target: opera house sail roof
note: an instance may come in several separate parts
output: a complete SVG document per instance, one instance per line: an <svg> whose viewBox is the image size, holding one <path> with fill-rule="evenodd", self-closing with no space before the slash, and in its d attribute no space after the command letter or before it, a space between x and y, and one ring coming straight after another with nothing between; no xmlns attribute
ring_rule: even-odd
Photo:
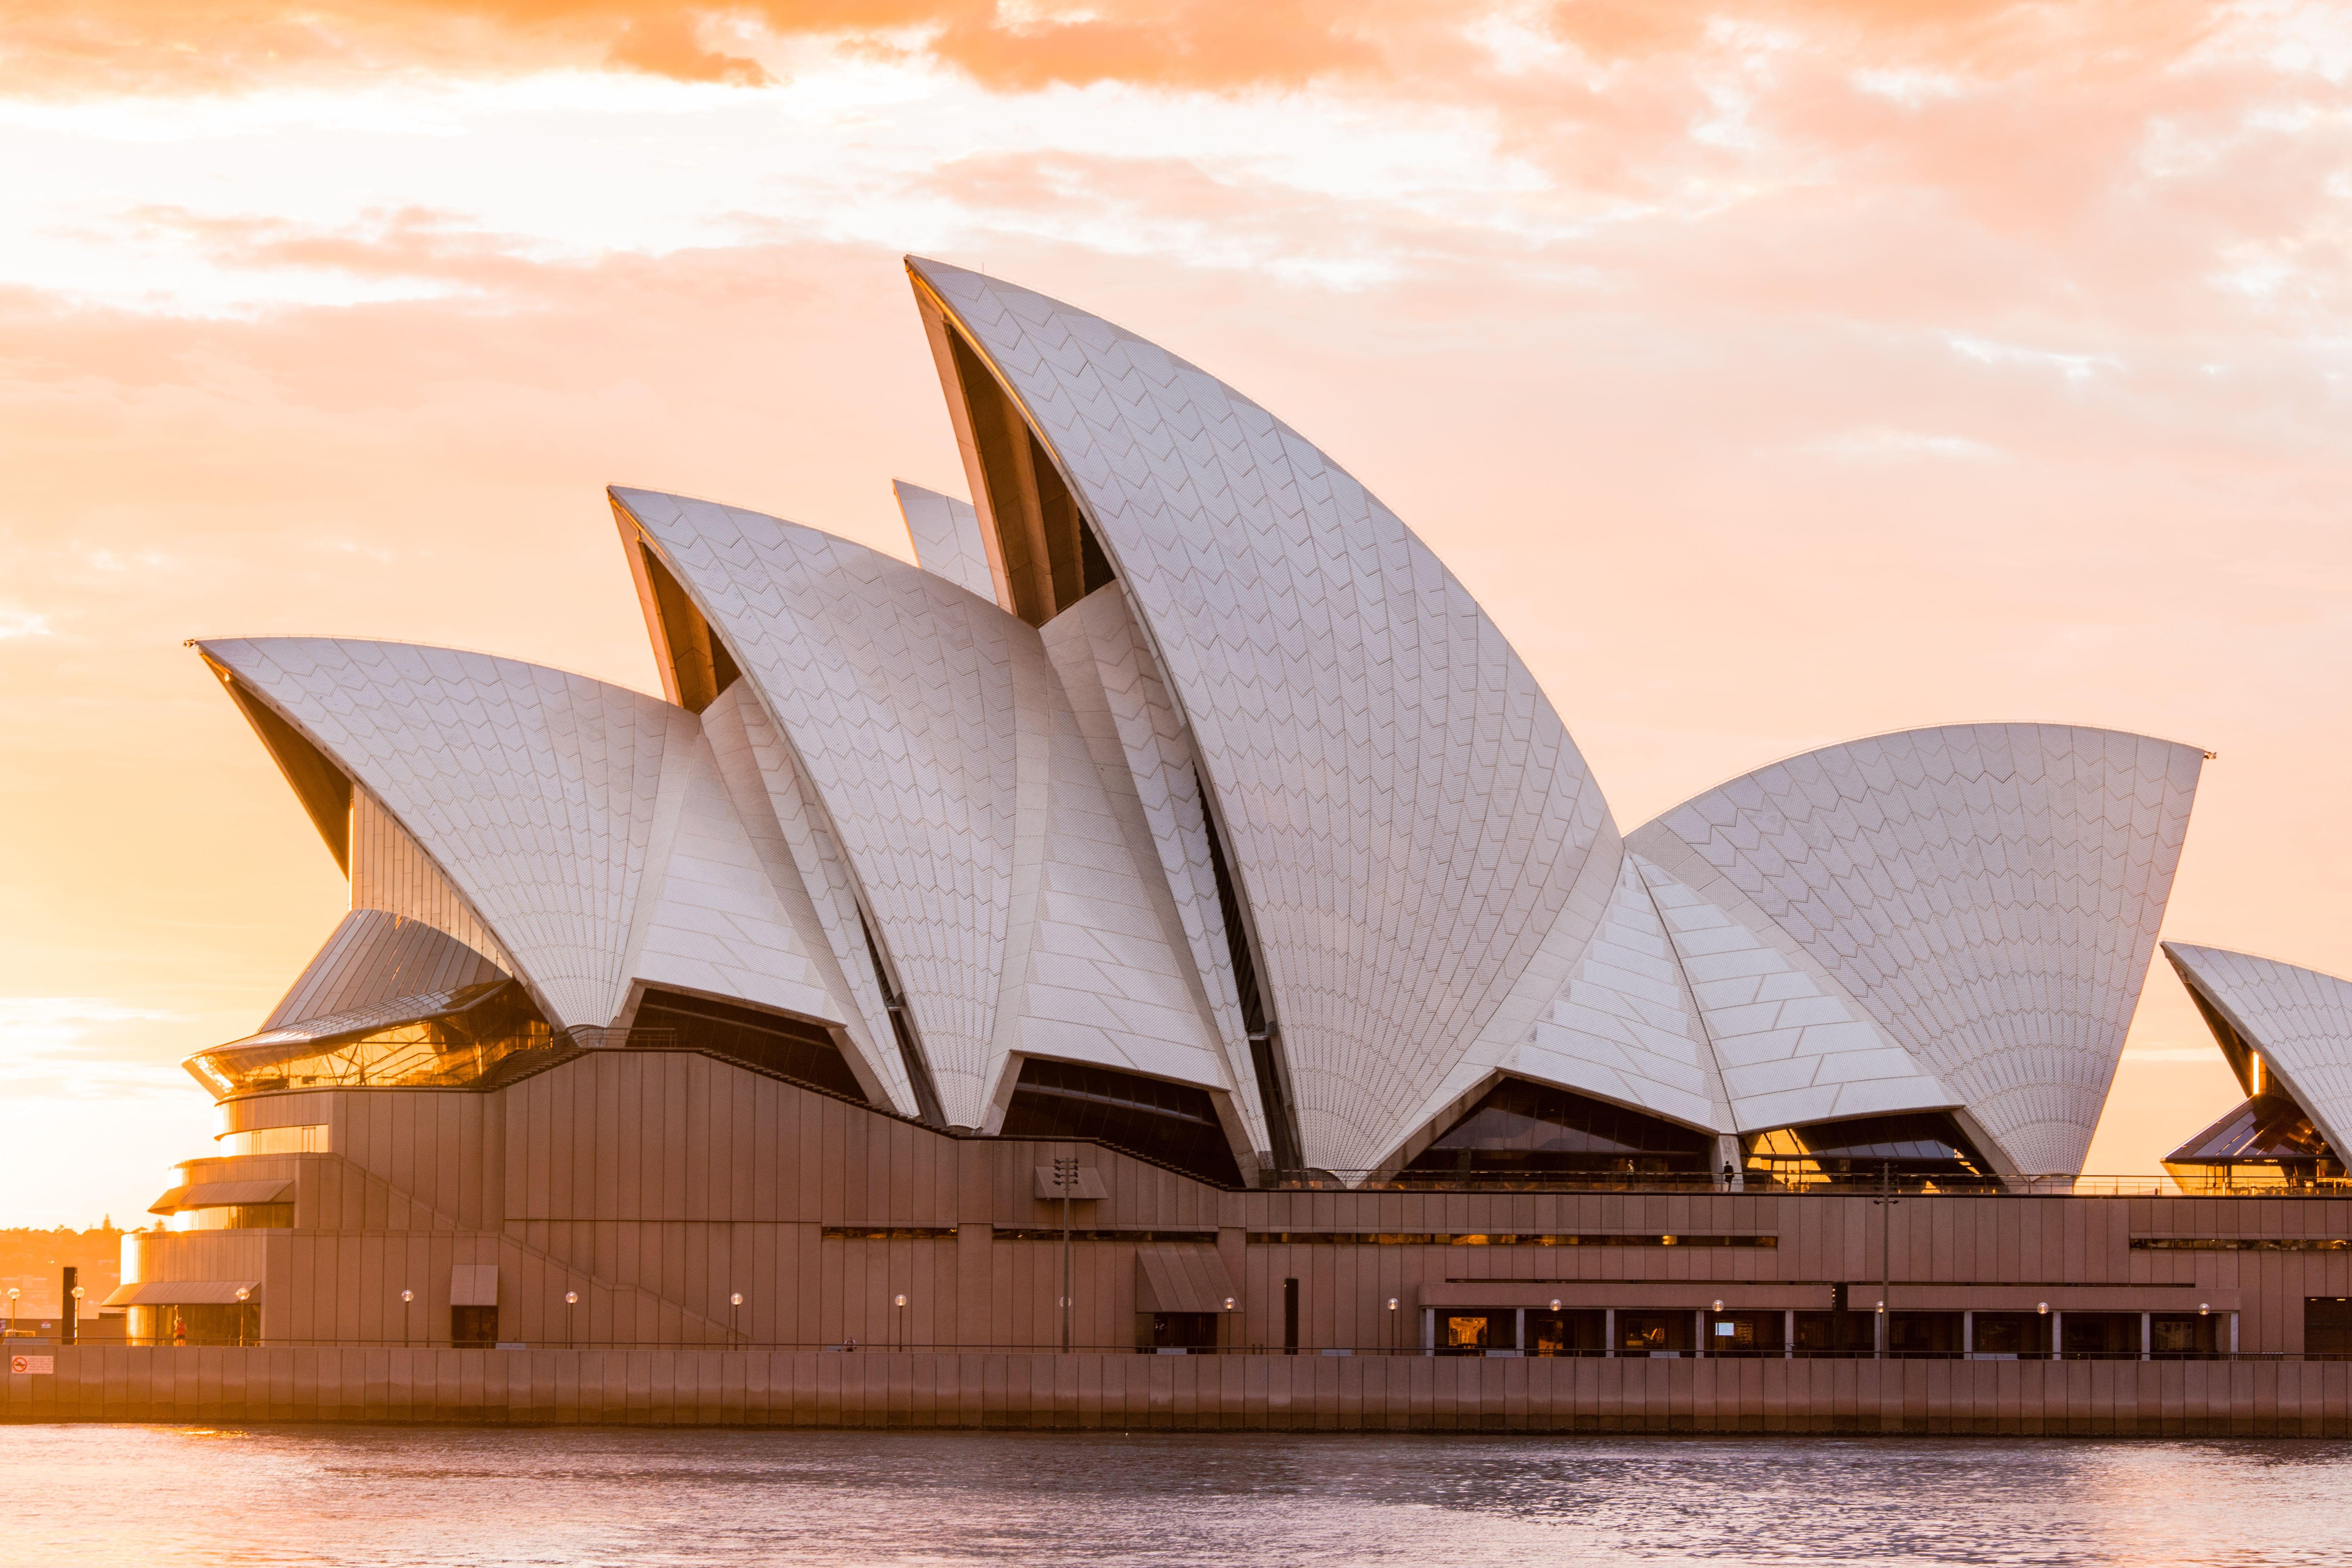
<svg viewBox="0 0 2352 1568"><path fill-rule="evenodd" d="M1533 1173L1710 1173L1724 1163L1797 1184L1890 1161L1971 1176L2080 1172L2157 941L2204 756L2198 748L2104 730L2031 723L1924 728L1830 746L1743 774L1624 833L1552 701L1493 620L1407 524L1305 437L1215 377L1103 320L1001 280L919 258L908 263L971 498L898 486L917 563L756 510L621 487L609 499L665 679L662 699L484 654L331 638L219 639L199 645L349 873L352 911L258 1033L191 1060L216 1096L264 1093L298 1084L495 1086L548 1056L663 1040L691 1045L902 1117L974 1134L1085 1133L1224 1184ZM2282 1045L2276 1071L2324 1099L2323 1072Z"/></svg>

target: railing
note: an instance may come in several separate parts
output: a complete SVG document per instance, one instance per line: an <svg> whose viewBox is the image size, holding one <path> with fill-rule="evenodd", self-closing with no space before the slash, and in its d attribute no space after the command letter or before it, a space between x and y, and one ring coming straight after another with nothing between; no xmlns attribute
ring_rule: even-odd
<svg viewBox="0 0 2352 1568"><path fill-rule="evenodd" d="M1642 1350L1570 1350L1551 1351L1372 1346L1334 1347L1258 1345L1208 1347L1141 1347L1129 1343L1076 1343L1068 1353L1126 1355L1171 1354L1279 1357L1575 1360L1862 1361L2327 1363L2352 1362L2352 1352L2213 1351L1963 1352L1855 1349ZM86 1335L69 1348L51 1339L11 1338L10 1352L121 1348L202 1351L289 1349L547 1351L604 1352L674 1351L860 1354L1064 1354L1053 1343L914 1343L829 1342L578 1341L501 1342L494 1345L454 1345L446 1340L269 1338L257 1342L192 1338L184 1342L147 1339L97 1338Z"/></svg>
<svg viewBox="0 0 2352 1568"><path fill-rule="evenodd" d="M1692 1173L1405 1173L1372 1171L1321 1170L1268 1173L1259 1190L1340 1192L1626 1194L1867 1196L1880 1192L1886 1180L1876 1173L1810 1176L1801 1181L1784 1181L1751 1172L1732 1178ZM2176 1197L2352 1197L2352 1179L2260 1184L2144 1175L2049 1174L1970 1177L1896 1173L1891 1179L1892 1189L1902 1196L2008 1197L2118 1196Z"/></svg>

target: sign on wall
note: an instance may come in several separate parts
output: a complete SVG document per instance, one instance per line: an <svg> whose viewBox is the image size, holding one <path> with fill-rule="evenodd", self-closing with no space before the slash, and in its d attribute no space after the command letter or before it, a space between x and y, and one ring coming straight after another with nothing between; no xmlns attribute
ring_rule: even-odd
<svg viewBox="0 0 2352 1568"><path fill-rule="evenodd" d="M54 1354L16 1354L10 1357L9 1372L14 1374L54 1374Z"/></svg>

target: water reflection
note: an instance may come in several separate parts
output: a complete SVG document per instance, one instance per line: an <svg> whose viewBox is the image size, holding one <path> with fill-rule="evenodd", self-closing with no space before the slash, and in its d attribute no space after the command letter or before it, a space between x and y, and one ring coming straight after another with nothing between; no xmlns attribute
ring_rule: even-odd
<svg viewBox="0 0 2352 1568"><path fill-rule="evenodd" d="M1618 1564L2334 1564L2352 1555L2352 1445L2331 1443L2136 1443L2005 1440L1199 1436L428 1430L69 1426L0 1429L0 1563L131 1565L717 1563Z"/></svg>

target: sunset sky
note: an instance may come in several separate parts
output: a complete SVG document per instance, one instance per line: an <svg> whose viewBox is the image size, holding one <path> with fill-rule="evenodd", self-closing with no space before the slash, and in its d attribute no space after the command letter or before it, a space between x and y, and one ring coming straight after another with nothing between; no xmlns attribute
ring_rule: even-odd
<svg viewBox="0 0 2352 1568"><path fill-rule="evenodd" d="M129 1223L213 1131L212 1107L176 1062L255 1028L344 907L344 884L291 795L184 638L325 631L473 647L659 689L602 486L621 482L730 500L909 554L888 481L964 487L899 257L909 250L988 269L1118 321L1229 380L1327 448L1416 528L1483 600L1543 680L1626 826L1770 758L1871 731L1957 720L2055 720L2137 730L2212 749L2167 933L2352 973L2352 6L1853 2L1425 5L1328 0L900 0L678 9L623 0L0 1L0 634L1 1223ZM2237 1098L2218 1052L2159 958L2089 1168L2138 1173Z"/></svg>

